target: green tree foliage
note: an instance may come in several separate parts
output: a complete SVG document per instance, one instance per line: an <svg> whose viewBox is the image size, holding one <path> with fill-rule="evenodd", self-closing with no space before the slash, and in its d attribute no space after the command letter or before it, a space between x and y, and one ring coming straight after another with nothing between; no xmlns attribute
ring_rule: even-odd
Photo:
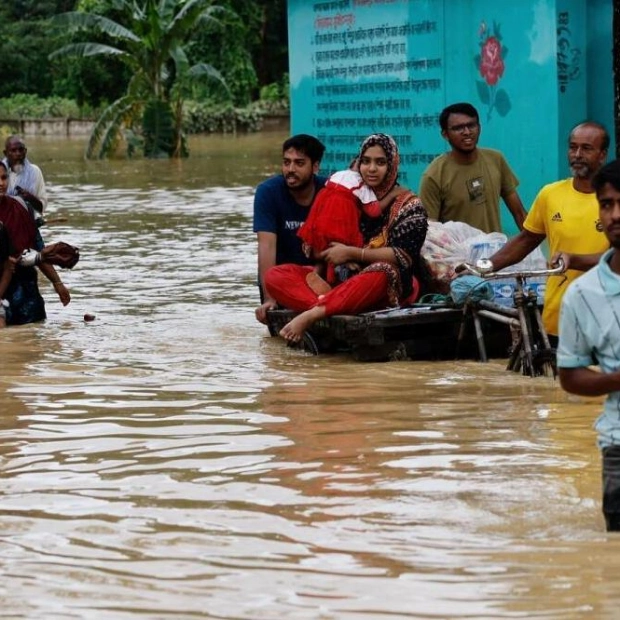
<svg viewBox="0 0 620 620"><path fill-rule="evenodd" d="M194 35L184 46L189 65L218 67L230 90L230 100L221 103L222 88L214 82L179 79L170 94L175 127L180 127L181 109L186 131L213 131L258 128L264 112L287 110L288 90L288 61L286 0L213 0L236 15L229 13L217 23L201 24ZM92 118L93 110L100 110L121 99L116 109L128 113L126 95L135 71L117 55L102 55L59 58L50 63L47 55L65 45L85 40L83 31L50 28L48 19L57 14L73 10L100 15L127 26L123 3L118 0L15 0L12 4L0 4L0 52L5 60L0 88L0 99L11 115L38 115L33 110L57 110L57 100L72 99L79 107L73 115ZM125 124L120 128L132 140L124 140L128 149L140 147L141 134L138 127L133 135ZM104 32L93 31L88 33L88 41L104 45L112 42ZM117 137L105 141L109 146L120 143ZM191 110L187 109L188 97L192 100ZM26 94L33 99L19 97Z"/></svg>
<svg viewBox="0 0 620 620"><path fill-rule="evenodd" d="M3 60L2 65L2 80L0 80L0 97L8 97L16 93L33 94L48 96L53 93L53 76L45 69L49 66L48 55L57 43L50 37L48 20L51 15L73 9L76 0L13 0L15 1L0 3L0 56Z"/></svg>
<svg viewBox="0 0 620 620"><path fill-rule="evenodd" d="M144 0L140 2L129 0L113 0L109 5L119 16L117 21L97 13L72 11L58 15L53 20L55 24L71 31L85 33L91 40L66 44L51 54L51 58L76 58L105 57L117 59L129 69L131 76L124 95L113 102L98 119L87 148L87 156L107 156L119 145L126 129L143 135L145 155L153 157L165 152L168 156L175 157L187 154L181 128L183 103L191 83L201 77L207 77L223 83L221 76L213 67L204 63L190 64L185 47L201 24L211 27L219 25L218 15L225 13L224 9L208 0Z"/></svg>
<svg viewBox="0 0 620 620"><path fill-rule="evenodd" d="M226 21L221 27L206 28L200 32L189 48L188 53L193 60L199 59L219 67L231 91L234 105L243 106L259 98L261 88L272 83L281 82L288 69L286 0L220 0L219 4L233 11L239 17ZM209 99L209 91L197 93L196 99Z"/></svg>
<svg viewBox="0 0 620 620"><path fill-rule="evenodd" d="M111 58L99 58L95 57L78 60L67 58L60 62L54 62L52 67L53 85L53 94L73 99L81 109L87 110L100 107L120 97L124 92L131 75L127 67Z"/></svg>

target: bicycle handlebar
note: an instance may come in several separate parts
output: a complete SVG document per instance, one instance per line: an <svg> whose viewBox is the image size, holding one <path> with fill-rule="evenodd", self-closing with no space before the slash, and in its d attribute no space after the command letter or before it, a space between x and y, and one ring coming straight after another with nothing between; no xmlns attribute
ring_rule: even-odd
<svg viewBox="0 0 620 620"><path fill-rule="evenodd" d="M543 277L562 274L565 270L564 260L559 259L557 267L541 270L498 271L500 272L491 271L485 272L478 269L474 266L467 263L463 263L463 271L482 278L488 280L510 278L521 278L525 279L533 277Z"/></svg>

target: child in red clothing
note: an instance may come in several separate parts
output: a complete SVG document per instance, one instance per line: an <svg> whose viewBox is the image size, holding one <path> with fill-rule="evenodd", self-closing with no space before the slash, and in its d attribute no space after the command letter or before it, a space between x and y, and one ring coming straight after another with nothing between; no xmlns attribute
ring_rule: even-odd
<svg viewBox="0 0 620 620"><path fill-rule="evenodd" d="M308 256L319 258L321 253L333 243L341 243L345 245L359 247L363 247L363 238L360 228L360 220L362 212L367 216L373 218L379 217L387 206L405 190L396 184L396 173L399 162L388 158L384 161L370 160L359 154L354 161L350 169L337 172L331 175L325 186L318 194L306 221L299 229L298 235L303 241L304 250ZM349 264L338 275L332 265L317 263L316 272L321 276L325 275L328 284L332 285L348 277L350 271L360 270L358 265ZM385 134L374 134L377 143L385 143L389 149L394 140ZM388 170L384 180L384 176L378 173L378 169L385 166ZM392 152L397 153L395 143Z"/></svg>

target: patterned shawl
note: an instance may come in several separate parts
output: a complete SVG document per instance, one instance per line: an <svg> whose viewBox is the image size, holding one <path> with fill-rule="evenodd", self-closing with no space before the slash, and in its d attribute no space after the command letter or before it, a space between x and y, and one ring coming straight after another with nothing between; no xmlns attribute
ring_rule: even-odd
<svg viewBox="0 0 620 620"><path fill-rule="evenodd" d="M367 247L389 247L393 249L396 259L396 266L386 262L371 263L364 271L384 271L388 278L388 294L391 305L397 306L400 299L407 297L412 289L412 276L420 271L420 252L426 236L428 221L426 211L418 197L413 192L409 191L400 195L384 213L380 218L370 218L362 215L361 228Z"/></svg>

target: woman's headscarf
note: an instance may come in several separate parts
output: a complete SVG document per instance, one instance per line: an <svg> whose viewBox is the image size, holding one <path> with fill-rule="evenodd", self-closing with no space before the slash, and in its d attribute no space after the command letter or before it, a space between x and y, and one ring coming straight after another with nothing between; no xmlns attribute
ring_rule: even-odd
<svg viewBox="0 0 620 620"><path fill-rule="evenodd" d="M378 145L384 150L387 160L387 171L386 178L380 186L373 188L376 196L379 200L385 196L393 187L397 179L400 160L397 144L391 136L383 133L376 133L370 135L362 142L357 160L358 166L360 159L368 148Z"/></svg>

